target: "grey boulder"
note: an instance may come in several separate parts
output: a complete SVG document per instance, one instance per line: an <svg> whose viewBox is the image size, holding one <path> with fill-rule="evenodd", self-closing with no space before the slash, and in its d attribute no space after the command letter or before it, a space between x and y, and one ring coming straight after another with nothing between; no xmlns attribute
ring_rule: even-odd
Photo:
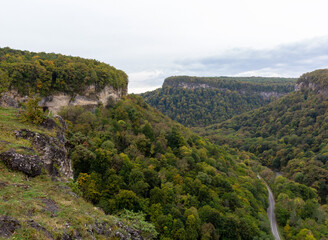
<svg viewBox="0 0 328 240"><path fill-rule="evenodd" d="M17 153L15 150L11 149L11 150L4 152L0 154L0 158L5 164L8 168L16 171L20 171L31 177L33 177L37 176L41 174L42 164L40 158L36 155L25 155Z"/></svg>

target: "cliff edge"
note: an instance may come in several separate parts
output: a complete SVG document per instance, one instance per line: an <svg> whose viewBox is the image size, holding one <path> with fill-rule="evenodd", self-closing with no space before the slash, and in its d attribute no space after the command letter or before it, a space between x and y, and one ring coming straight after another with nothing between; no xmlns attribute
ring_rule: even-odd
<svg viewBox="0 0 328 240"><path fill-rule="evenodd" d="M63 106L74 105L79 105L93 108L99 104L105 106L112 105L119 101L123 96L127 95L128 76L121 70L117 69L110 65L96 60L62 55L53 53L37 53L33 52L16 50L8 48L0 48L0 106L9 107L17 107L29 97L37 95L41 96L40 106L55 113Z"/></svg>
<svg viewBox="0 0 328 240"><path fill-rule="evenodd" d="M298 80L295 86L295 91L310 90L320 94L328 95L328 69L319 69L317 70L303 74Z"/></svg>

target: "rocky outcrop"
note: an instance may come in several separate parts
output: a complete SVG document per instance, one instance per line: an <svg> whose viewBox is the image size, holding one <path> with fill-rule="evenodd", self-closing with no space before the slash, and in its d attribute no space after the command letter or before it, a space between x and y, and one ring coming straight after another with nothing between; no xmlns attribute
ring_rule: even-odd
<svg viewBox="0 0 328 240"><path fill-rule="evenodd" d="M280 93L272 91L273 92L262 92L258 93L265 99L268 100L272 98L278 98L283 96L287 94L285 93Z"/></svg>
<svg viewBox="0 0 328 240"><path fill-rule="evenodd" d="M70 95L66 93L60 92L50 95L46 97L42 97L39 105L48 109L54 113L58 112L60 108L67 106L74 105L84 106L86 107L93 108L101 104L105 106L109 105L114 104L127 94L127 89L115 89L109 85L98 91L94 85L89 85L81 94ZM19 104L23 102L27 99L27 96L21 96L16 90L12 90L2 94L0 98L0 105L7 107L19 107Z"/></svg>
<svg viewBox="0 0 328 240"><path fill-rule="evenodd" d="M326 88L322 88L320 84L311 82L302 82L302 81L295 84L295 91L300 91L308 89L317 93L325 95L328 95L328 89Z"/></svg>
<svg viewBox="0 0 328 240"><path fill-rule="evenodd" d="M33 177L41 174L41 169L44 168L51 176L58 176L66 178L73 178L73 172L70 159L68 159L67 155L65 132L67 128L66 123L60 116L54 116L56 117L45 120L42 124L46 129L52 129L55 136L50 136L46 134L36 132L26 129L16 130L15 132L16 138L26 139L31 142L33 148L28 148L24 147L23 149L26 154L21 154L12 149L1 154L0 158L10 169L20 171L29 176Z"/></svg>
<svg viewBox="0 0 328 240"><path fill-rule="evenodd" d="M0 237L4 237L7 238L11 236L19 227L20 229L20 225L19 221L7 216L0 216Z"/></svg>
<svg viewBox="0 0 328 240"><path fill-rule="evenodd" d="M119 228L114 232L109 224L102 221L100 222L96 220L94 224L86 226L90 235L88 239L96 239L95 234L101 235L107 239L111 239L115 236L117 239L124 240L133 239L138 240L142 240L143 238L141 235L140 231L123 224L122 222L117 222L115 228ZM50 231L44 227L34 220L28 220L24 223L37 231L41 232L49 239L60 239L64 240L83 239L81 235L77 230L72 228L69 223L65 223L67 230L60 237L59 233L56 238L52 235ZM21 222L8 216L0 216L0 237L8 238L12 236L15 232L15 231L21 227Z"/></svg>
<svg viewBox="0 0 328 240"><path fill-rule="evenodd" d="M12 149L10 150L0 154L0 158L5 164L8 168L16 171L20 171L31 177L33 177L37 176L41 174L42 164L40 158L36 155L32 155L34 156L20 154L15 151L15 150Z"/></svg>
<svg viewBox="0 0 328 240"><path fill-rule="evenodd" d="M125 234L119 231L115 232L115 236L120 238L122 240L134 239L137 240L141 240L144 238L141 235L140 231L137 230L126 225L125 225L121 222L117 222L117 225Z"/></svg>
<svg viewBox="0 0 328 240"><path fill-rule="evenodd" d="M2 93L0 96L0 106L7 107L11 107L18 108L20 103L23 102L27 99L27 96L22 96L15 90L10 90L10 91Z"/></svg>
<svg viewBox="0 0 328 240"><path fill-rule="evenodd" d="M42 231L47 238L50 239L54 239L50 232L45 228L43 227L38 223L33 220L29 220L28 222L27 220L27 224L31 227L37 230L38 231Z"/></svg>
<svg viewBox="0 0 328 240"><path fill-rule="evenodd" d="M231 91L233 91L227 88L221 88L215 87L205 83L192 83L182 82L178 82L175 87L183 88L186 89L190 89L192 90L201 88L208 89L213 89L218 90L224 92ZM274 91L267 92L263 91L257 92L259 91L252 91L248 92L244 90L235 90L237 91L241 94L245 94L249 93L258 94L264 98L262 99L269 100L272 98L276 98L281 97L287 94L288 93L281 93Z"/></svg>
<svg viewBox="0 0 328 240"><path fill-rule="evenodd" d="M65 143L66 141L62 134L57 134L58 137L52 137L45 134L41 133L34 132L26 129L23 129L15 132L17 138L22 138L31 141L32 145L37 151L40 154L39 157L42 167L46 169L50 175L56 176L60 176L68 178L73 178L73 172L71 162L67 157L67 151L65 147Z"/></svg>
<svg viewBox="0 0 328 240"><path fill-rule="evenodd" d="M191 89L206 88L204 89L208 88L215 89L215 88L207 84L203 83L193 83L179 82L177 86L178 87L186 89Z"/></svg>

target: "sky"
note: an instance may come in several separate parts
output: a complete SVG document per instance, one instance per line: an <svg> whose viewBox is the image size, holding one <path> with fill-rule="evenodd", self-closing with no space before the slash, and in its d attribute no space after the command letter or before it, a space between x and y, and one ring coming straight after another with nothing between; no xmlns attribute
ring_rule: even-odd
<svg viewBox="0 0 328 240"><path fill-rule="evenodd" d="M36 0L0 0L0 47L9 47L22 50L52 52L94 59L107 63L126 72L129 77L129 93L139 93L159 88L166 77L177 75L206 76L263 76L298 77L303 73L327 67L328 59L328 0L182 0Z"/></svg>

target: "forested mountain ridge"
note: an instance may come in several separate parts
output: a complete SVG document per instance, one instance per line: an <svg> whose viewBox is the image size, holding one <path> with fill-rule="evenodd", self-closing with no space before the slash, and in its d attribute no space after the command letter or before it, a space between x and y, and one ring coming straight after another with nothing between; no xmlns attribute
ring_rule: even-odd
<svg viewBox="0 0 328 240"><path fill-rule="evenodd" d="M295 87L295 91L299 91L303 89L311 89L312 91L326 95L328 94L328 80L327 82L328 77L328 73L326 69L319 69L312 72L304 74L299 78Z"/></svg>
<svg viewBox="0 0 328 240"><path fill-rule="evenodd" d="M189 127L207 126L211 124L221 122L241 113L246 112L264 105L274 99L294 90L294 84L297 79L287 78L237 77L197 77L179 76L165 79L162 88L141 94L147 103L156 108L173 119Z"/></svg>
<svg viewBox="0 0 328 240"><path fill-rule="evenodd" d="M220 124L213 125L208 127L204 130L199 129L199 132L218 143L222 144L227 143L232 146L254 153L259 156L264 165L277 169L281 169L287 177L297 182L302 183L317 189L321 202L326 203L328 199L328 159L327 155L328 143L328 110L328 96L322 91L323 87L317 88L313 88L319 81L322 87L328 84L328 78L322 76L327 76L328 70L324 69L302 75L298 80L298 84L304 85L300 90L289 94L265 106L247 113L242 114Z"/></svg>
<svg viewBox="0 0 328 240"><path fill-rule="evenodd" d="M287 93L294 90L294 84L296 80L295 78L285 78L263 77L202 77L180 76L174 76L168 78L164 80L163 87L171 86L172 87L180 87L193 89L198 88L207 88L218 89L223 91L227 90L234 91L239 91L240 93L249 92L275 92L278 94L282 94Z"/></svg>
<svg viewBox="0 0 328 240"><path fill-rule="evenodd" d="M0 104L7 106L17 107L30 96L38 95L41 97L40 104L44 107L49 109L55 114L61 107L69 105L84 105L94 109L99 104L107 105L108 104L114 104L127 94L128 77L124 72L104 63L94 60L68 56L52 53L37 53L26 51L15 50L8 48L0 48Z"/></svg>
<svg viewBox="0 0 328 240"><path fill-rule="evenodd" d="M82 92L86 86L94 84L98 91L108 84L112 86L116 89L121 88L127 88L128 80L127 76L124 72L106 64L96 60L86 59L78 57L67 56L60 54L39 52L41 53L25 51L11 49L7 47L5 48L0 48L0 68L1 84L0 93L7 89L14 89L24 96L30 93L38 93L42 96L47 96L55 92L62 92L70 94L76 94Z"/></svg>

